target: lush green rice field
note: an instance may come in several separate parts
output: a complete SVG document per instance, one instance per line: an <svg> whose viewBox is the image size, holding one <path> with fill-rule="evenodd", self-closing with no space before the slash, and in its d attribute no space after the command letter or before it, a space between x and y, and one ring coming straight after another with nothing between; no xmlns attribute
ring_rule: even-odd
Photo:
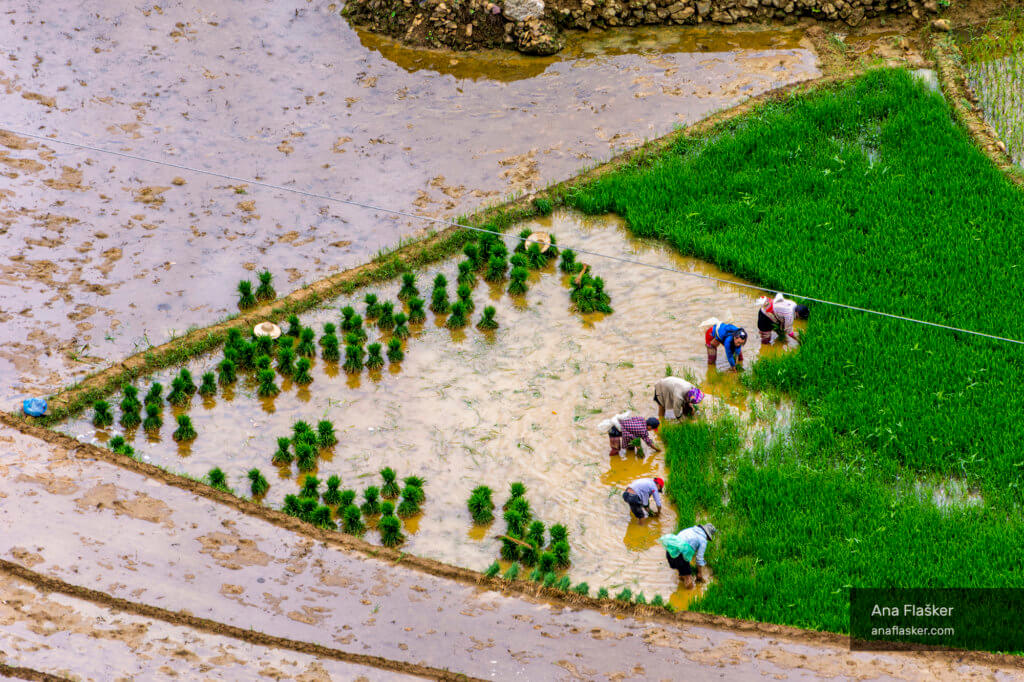
<svg viewBox="0 0 1024 682"><path fill-rule="evenodd" d="M683 523L711 519L722 529L708 555L718 579L698 608L735 616L838 631L847 631L849 586L1024 586L1024 492L1024 347L819 305L812 305L812 320L800 351L760 362L746 378L753 388L785 390L804 406L789 440L744 451L734 423L706 422L665 430L673 494ZM596 181L566 200L583 211L621 213L638 234L657 238L763 285L1017 339L1024 339L1024 196L979 153L953 121L944 100L904 71L877 71L837 88L766 105L706 139L683 141L667 153ZM958 503L955 489L979 488L982 504ZM954 489L952 505L935 503L933 487Z"/></svg>

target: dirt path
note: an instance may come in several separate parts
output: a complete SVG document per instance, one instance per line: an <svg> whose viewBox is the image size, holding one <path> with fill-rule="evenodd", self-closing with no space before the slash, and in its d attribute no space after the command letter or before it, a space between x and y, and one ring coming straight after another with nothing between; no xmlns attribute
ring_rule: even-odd
<svg viewBox="0 0 1024 682"><path fill-rule="evenodd" d="M35 572L120 598L275 636L313 643L355 654L369 653L391 660L456 670L474 677L548 679L671 678L684 666L692 679L763 679L764 674L802 680L824 675L854 678L1015 679L1011 670L896 654L851 654L842 645L792 641L707 627L623 618L588 610L574 610L497 594L328 547L210 501L102 462L85 460L5 428L0 435L5 456L0 467L0 516L7 531L0 541L0 556Z"/></svg>

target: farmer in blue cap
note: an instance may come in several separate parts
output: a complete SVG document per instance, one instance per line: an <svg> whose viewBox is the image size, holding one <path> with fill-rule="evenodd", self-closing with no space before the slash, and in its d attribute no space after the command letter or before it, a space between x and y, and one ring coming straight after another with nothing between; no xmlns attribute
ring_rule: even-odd
<svg viewBox="0 0 1024 682"><path fill-rule="evenodd" d="M658 541L665 547L669 566L677 570L684 587L691 590L694 586L694 568L691 561L696 564L697 580L706 581L706 563L704 556L707 544L714 536L717 531L713 524L707 523L686 528L678 533L661 536Z"/></svg>
<svg viewBox="0 0 1024 682"><path fill-rule="evenodd" d="M697 405L704 399L704 394L700 389L690 382L678 377L670 376L661 379L654 385L654 401L659 407L659 419L664 419L667 411L671 411L679 420L684 416L694 416L697 411Z"/></svg>

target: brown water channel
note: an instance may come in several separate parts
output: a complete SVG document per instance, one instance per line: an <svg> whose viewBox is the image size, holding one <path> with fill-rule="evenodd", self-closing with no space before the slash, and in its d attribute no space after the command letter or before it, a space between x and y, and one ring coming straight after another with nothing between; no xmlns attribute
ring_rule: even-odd
<svg viewBox="0 0 1024 682"><path fill-rule="evenodd" d="M639 522L631 518L619 494L635 477L665 475L662 455L608 457L606 436L597 428L601 420L626 408L643 415L656 414L651 385L672 365L674 373L695 377L710 394L704 411L747 409L747 397L735 374L707 368L700 321L714 315L755 328L755 291L591 256L583 257L606 280L615 314L582 317L570 311L566 278L552 266L534 275L527 296L514 298L481 280L475 289L476 320L483 305L495 305L501 328L493 333L448 330L432 313L407 343L406 360L374 374L349 375L317 359L312 384L301 389L284 380L277 398L258 399L250 376L232 391L205 400L196 396L187 409L200 436L191 445L179 445L169 437L175 426L169 406L158 438L139 432L126 434L142 458L170 469L201 477L216 465L226 471L234 490L248 495L247 469L258 466L272 482L265 502L279 507L285 495L297 492L304 477L294 466L279 468L270 462L278 436L287 436L294 421L332 420L341 442L325 454L316 476L340 475L345 489L380 485L377 470L390 465L401 475L425 476L427 499L422 516L410 519L407 551L482 570L497 557L502 520L487 528L472 525L465 503L471 489L480 484L492 486L501 505L511 481L524 481L536 515L548 525L558 522L568 525L573 548L571 576L596 586L626 586L666 597L676 591L677 577L666 567L657 537L675 529L675 513L669 506L661 517ZM553 230L562 243L601 253L632 255L641 261L729 278L707 265L633 239L617 218L586 219L566 211L530 226ZM302 319L319 332L325 322L339 322L339 308L350 303L362 311L362 291L356 298L336 300ZM95 430L86 416L63 428L80 439L106 441L116 430ZM197 378L220 357L196 360L188 366ZM747 363L759 353L756 333L750 334ZM420 289L427 289L436 270L420 272ZM455 260L439 267L454 282ZM396 285L378 292L394 301ZM673 599L683 606L691 595L680 592ZM173 373L156 376L166 387ZM371 342L380 334L371 327Z"/></svg>
<svg viewBox="0 0 1024 682"><path fill-rule="evenodd" d="M679 28L612 32L574 43L556 59L529 59L505 52L462 55L409 49L353 31L332 5L229 0L128 3L122 0L59 4L22 0L8 5L0 28L1 129L6 127L176 163L431 215L452 215L562 178L613 153L775 86L818 75L815 58L796 31L762 32ZM274 270L282 293L349 266L423 228L423 224L150 164L2 134L0 147L0 316L5 332L0 350L0 397L51 393L70 380L234 311L236 281L262 266Z"/></svg>

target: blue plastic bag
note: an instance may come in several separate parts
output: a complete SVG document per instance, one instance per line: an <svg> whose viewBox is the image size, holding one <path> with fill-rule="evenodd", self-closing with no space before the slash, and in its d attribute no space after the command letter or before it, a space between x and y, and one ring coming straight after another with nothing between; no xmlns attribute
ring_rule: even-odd
<svg viewBox="0 0 1024 682"><path fill-rule="evenodd" d="M23 410L26 415L36 417L44 415L47 408L47 403L45 399L39 398L30 398L23 401Z"/></svg>

